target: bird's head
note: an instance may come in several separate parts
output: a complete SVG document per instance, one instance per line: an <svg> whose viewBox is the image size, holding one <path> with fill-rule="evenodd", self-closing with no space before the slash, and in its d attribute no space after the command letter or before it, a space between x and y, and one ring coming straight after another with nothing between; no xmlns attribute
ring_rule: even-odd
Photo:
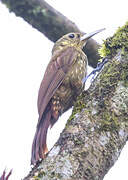
<svg viewBox="0 0 128 180"><path fill-rule="evenodd" d="M63 36L58 40L56 42L54 45L52 52L53 54L56 51L61 50L66 47L68 46L71 47L71 46L75 47L79 49L82 49L85 45L89 38L90 38L96 34L104 30L105 29L99 29L101 30L97 30L93 32L87 34L83 33L69 33Z"/></svg>

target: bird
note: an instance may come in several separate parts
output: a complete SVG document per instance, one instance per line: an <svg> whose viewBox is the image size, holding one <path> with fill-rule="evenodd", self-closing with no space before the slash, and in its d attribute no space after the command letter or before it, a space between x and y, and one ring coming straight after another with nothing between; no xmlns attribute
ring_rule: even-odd
<svg viewBox="0 0 128 180"><path fill-rule="evenodd" d="M81 94L84 89L85 83L82 82L82 80L87 74L87 68L88 62L86 54L82 50L86 44L89 38L100 32L105 29L100 29L87 34L78 32L72 32L67 34L63 36L58 40L55 43L52 50L52 55L48 65L44 74L44 76L39 89L37 104L39 117L34 138L32 145L31 164L34 165L41 160L45 158L48 152L47 143L46 145L47 132L48 128L53 126L61 115L66 111L71 108L76 100L77 96Z"/></svg>

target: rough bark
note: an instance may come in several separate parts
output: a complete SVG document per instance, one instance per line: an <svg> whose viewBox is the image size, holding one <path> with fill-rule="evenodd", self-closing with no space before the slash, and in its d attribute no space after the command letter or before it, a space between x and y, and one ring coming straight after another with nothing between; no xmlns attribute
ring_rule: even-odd
<svg viewBox="0 0 128 180"><path fill-rule="evenodd" d="M9 8L10 12L14 12L16 15L21 17L35 28L41 32L49 39L54 42L58 39L63 35L70 32L81 32L81 30L71 21L69 19L53 8L43 0L1 0L2 3L7 4L5 5ZM95 40L91 39L90 39L87 44L84 50L88 57L89 63L92 67L95 67L97 63L98 59L100 59L100 57L97 51L99 47L99 45Z"/></svg>
<svg viewBox="0 0 128 180"><path fill-rule="evenodd" d="M111 38L106 41L102 50L104 55L109 55L109 61L105 66L102 72L98 76L91 86L88 91L84 92L78 99L76 103L72 114L68 121L68 122L59 139L53 148L45 159L35 167L32 170L24 180L64 180L102 180L108 171L114 164L118 158L122 149L126 142L128 137L128 53L128 24L123 29L119 29L119 32ZM3 0L1 1L7 5L7 7L17 15L22 17L34 27L45 34L50 39L54 41L60 37L64 32L64 34L70 31L79 31L79 29L65 17L51 7L43 0ZM52 31L47 34L49 27ZM93 45L97 47L97 43L93 43ZM93 51L94 56L97 51ZM96 49L91 46L92 50ZM56 19L51 19L52 16ZM88 51L86 54L89 56ZM53 27L51 28L50 23Z"/></svg>
<svg viewBox="0 0 128 180"><path fill-rule="evenodd" d="M88 91L83 92L83 93L78 99L76 103L72 114L68 121L68 122L59 139L53 148L49 153L46 159L45 159L35 167L32 170L29 174L24 180L79 180L102 180L105 175L114 164L118 158L122 149L127 141L128 135L128 53L127 55L128 49L127 37L128 35L128 25L126 25L115 35L107 40L104 45L108 46L106 50L108 57L108 62L102 71L98 76L91 86ZM109 48L111 50L110 54ZM122 37L124 40L123 42Z"/></svg>

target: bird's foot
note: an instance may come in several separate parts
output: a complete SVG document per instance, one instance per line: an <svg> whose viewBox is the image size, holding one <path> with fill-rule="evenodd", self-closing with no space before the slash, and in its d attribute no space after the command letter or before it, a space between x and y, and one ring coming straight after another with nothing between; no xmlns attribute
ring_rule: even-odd
<svg viewBox="0 0 128 180"><path fill-rule="evenodd" d="M92 80L91 78L91 83L93 81L96 75L96 73L101 71L106 63L108 62L108 59L107 58L103 58L102 62L99 62L97 65L97 66L90 74L83 78L82 82L85 83L90 76L93 75Z"/></svg>

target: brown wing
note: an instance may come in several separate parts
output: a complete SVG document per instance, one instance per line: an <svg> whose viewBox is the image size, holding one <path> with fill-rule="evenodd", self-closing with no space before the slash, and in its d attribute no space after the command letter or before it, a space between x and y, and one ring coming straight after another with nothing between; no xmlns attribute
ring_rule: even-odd
<svg viewBox="0 0 128 180"><path fill-rule="evenodd" d="M44 77L41 83L38 96L38 105L39 119L39 123L40 121L42 116L45 109L51 98L54 94L57 88L59 87L63 80L66 74L71 66L74 62L76 58L77 50L73 47L69 47L67 48L51 59L50 63L49 63L45 72Z"/></svg>

